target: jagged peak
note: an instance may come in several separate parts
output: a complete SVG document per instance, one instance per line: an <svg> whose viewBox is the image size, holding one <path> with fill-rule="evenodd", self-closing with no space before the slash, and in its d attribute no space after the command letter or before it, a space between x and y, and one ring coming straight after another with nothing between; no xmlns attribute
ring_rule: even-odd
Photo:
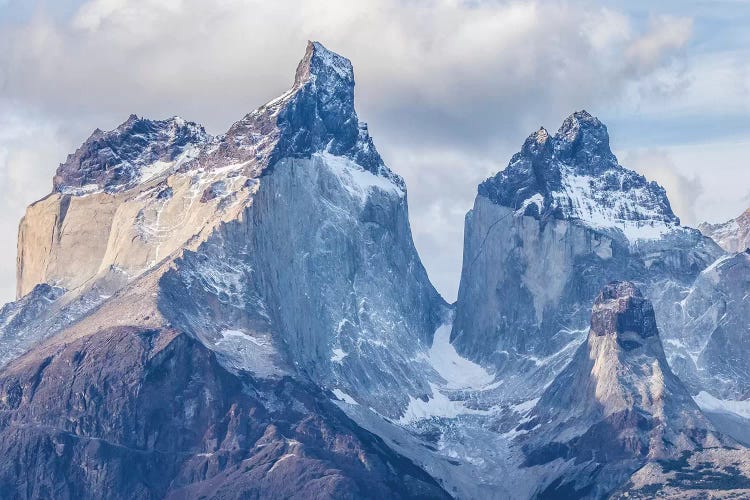
<svg viewBox="0 0 750 500"><path fill-rule="evenodd" d="M190 147L205 144L212 139L202 126L177 116L162 120L154 120L131 114L126 120L112 130L106 131L97 128L86 141L59 166L53 181L55 191L71 194L82 194L102 189L109 191L115 191L129 187L138 181L140 168L157 161L171 161Z"/></svg>
<svg viewBox="0 0 750 500"><path fill-rule="evenodd" d="M558 130L557 135L559 139L573 139L579 134L582 129L590 128L595 129L606 128L600 120L585 110L576 111L566 118Z"/></svg>
<svg viewBox="0 0 750 500"><path fill-rule="evenodd" d="M548 131L544 127L540 127L540 129L528 136L522 148L522 154L534 156L546 151L551 142L551 137Z"/></svg>
<svg viewBox="0 0 750 500"><path fill-rule="evenodd" d="M596 171L601 164L618 163L610 148L610 140L607 128L600 120L583 109L574 113L565 119L555 136L555 154L561 158L566 158L584 168Z"/></svg>
<svg viewBox="0 0 750 500"><path fill-rule="evenodd" d="M198 135L208 137L203 126L195 122L189 121L177 115L164 119L159 120L141 117L136 114L130 114L127 119L111 130L104 130L96 128L84 144L105 136L110 138L125 134L135 134L140 133L174 129L172 130L182 129L187 132L189 131Z"/></svg>
<svg viewBox="0 0 750 500"><path fill-rule="evenodd" d="M321 76L329 79L333 77L349 84L353 84L354 80L353 66L350 60L328 49L319 42L315 41L308 41L307 47L305 53L296 70L294 87L297 88L312 80L316 80Z"/></svg>
<svg viewBox="0 0 750 500"><path fill-rule="evenodd" d="M542 126L534 135L535 138L538 143L542 143L546 142L549 138L550 136L547 130Z"/></svg>
<svg viewBox="0 0 750 500"><path fill-rule="evenodd" d="M544 127L528 136L520 152L513 156L507 168L480 184L478 194L489 199L494 203L517 210L521 214L543 219L550 218L577 220L595 229L614 234L623 234L628 241L659 239L680 224L678 219L673 213L664 189L641 175L620 165L610 148L607 127L597 118L583 110L570 114L553 137Z"/></svg>
<svg viewBox="0 0 750 500"><path fill-rule="evenodd" d="M282 95L247 115L241 120L232 125L222 142L215 149L213 163L252 161L261 170L273 165L283 158L305 158L317 153L327 153L348 158L370 172L387 177L403 188L403 181L385 166L375 147L365 124L359 121L354 104L354 77L352 63L346 58L329 50L320 43L309 41L305 53L297 67L293 87Z"/></svg>
<svg viewBox="0 0 750 500"><path fill-rule="evenodd" d="M713 223L703 222L697 227L705 236L709 237L713 240L726 251L731 253L742 252L750 246L750 207L737 217L726 222L720 223Z"/></svg>

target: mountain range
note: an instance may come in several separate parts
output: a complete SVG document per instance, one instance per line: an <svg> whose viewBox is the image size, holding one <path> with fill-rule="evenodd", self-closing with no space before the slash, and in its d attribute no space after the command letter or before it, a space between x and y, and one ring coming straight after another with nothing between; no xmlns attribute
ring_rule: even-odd
<svg viewBox="0 0 750 500"><path fill-rule="evenodd" d="M750 261L747 214L724 225L682 226L662 187L617 163L606 126L584 110L571 114L554 135L543 128L530 135L505 169L480 184L466 220L461 278L457 302L449 305L432 286L411 238L405 181L385 164L354 106L354 73L350 60L310 41L288 92L236 121L224 135L212 136L201 126L178 117L155 121L133 115L112 131L97 130L57 169L51 194L29 206L18 233L17 299L0 310L0 498L653 498L750 497L750 313Z"/></svg>

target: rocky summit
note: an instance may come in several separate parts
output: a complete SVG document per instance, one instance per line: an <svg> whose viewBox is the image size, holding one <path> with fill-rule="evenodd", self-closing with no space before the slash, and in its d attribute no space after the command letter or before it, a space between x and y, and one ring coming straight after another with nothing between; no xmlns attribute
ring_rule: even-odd
<svg viewBox="0 0 750 500"><path fill-rule="evenodd" d="M510 499L553 498L747 497L750 493L749 375L743 367L748 345L749 260L726 229L700 231L680 225L663 188L617 163L606 126L584 110L570 115L554 135L542 128L530 136L505 169L480 184L466 221L462 275L457 303L447 305L432 285L412 241L405 182L384 161L355 109L355 78L350 60L310 41L285 93L239 119L223 134L211 136L200 125L178 118L154 120L132 116L112 131L97 130L56 170L52 193L28 207L18 233L17 300L0 308L0 498L409 498Z"/></svg>
<svg viewBox="0 0 750 500"><path fill-rule="evenodd" d="M723 449L732 456L737 448L736 443L717 434L679 379L671 372L663 350L652 305L631 282L614 282L605 286L594 302L588 339L578 350L572 361L544 392L525 426L534 429L522 438L525 459L524 466L538 468L547 482L540 484L540 496L601 498L622 483L624 479L648 463L681 459L700 450L711 449L720 456ZM716 474L743 489L747 478L735 477L719 465L710 464ZM555 475L548 473L553 463Z"/></svg>

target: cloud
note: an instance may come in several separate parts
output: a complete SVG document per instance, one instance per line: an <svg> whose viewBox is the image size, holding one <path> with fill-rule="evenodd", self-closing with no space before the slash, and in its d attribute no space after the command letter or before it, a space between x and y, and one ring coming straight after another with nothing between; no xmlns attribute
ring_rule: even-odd
<svg viewBox="0 0 750 500"><path fill-rule="evenodd" d="M4 214L0 221L0 260L0 301L12 300L15 294L15 248L18 225L28 203L49 193L51 188L50 166L55 165L68 147L68 141L64 140L57 126L47 123L41 124L29 116L15 115L0 112L0 184L2 191L0 198L0 210Z"/></svg>
<svg viewBox="0 0 750 500"><path fill-rule="evenodd" d="M289 87L307 39L316 39L353 60L357 79L357 104L388 164L408 179L414 235L432 276L439 276L441 290L451 299L457 287L464 212L471 206L478 181L503 167L528 133L543 123L556 125L573 110L585 108L593 112L623 99L636 86L640 95L659 88L660 73L680 59L691 34L691 20L683 17L655 17L645 28L622 12L586 0L574 1L345 0L277 1L240 0L88 0L67 18L39 11L25 23L6 26L0 32L0 90L14 109L33 110L42 122L70 124L60 138L71 152L94 127L112 128L131 113L160 118L176 114L204 123L212 133L222 133L232 122ZM56 144L44 154L49 177L63 157ZM7 263L15 247L0 248L0 259ZM11 145L17 156L35 144Z"/></svg>
<svg viewBox="0 0 750 500"><path fill-rule="evenodd" d="M388 156L397 158L398 170L407 183L410 212L410 221L415 244L435 286L449 302L455 300L462 263L464 220L466 212L472 208L477 184L498 170L498 164L494 161L457 151L435 149L427 150L409 149L387 151ZM473 168L466 168L469 163Z"/></svg>
<svg viewBox="0 0 750 500"><path fill-rule="evenodd" d="M639 34L627 17L610 10L575 2L463 2L455 0L410 1L385 0L353 2L342 0L310 1L278 0L272 3L249 0L223 0L215 3L198 0L92 0L83 4L71 19L58 20L38 14L30 23L12 28L2 38L0 65L4 74L4 91L9 97L27 100L63 115L103 109L122 116L140 110L165 116L178 112L203 121L219 131L251 109L286 89L307 38L318 39L354 60L365 110L377 117L395 115L400 120L388 124L427 143L474 141L484 145L497 139L497 129L513 129L528 107L554 118L573 109L616 95L629 80L652 72L689 40L691 20L664 16L653 21L649 29ZM436 117L448 122L434 127Z"/></svg>
<svg viewBox="0 0 750 500"><path fill-rule="evenodd" d="M669 16L661 16L651 19L648 31L636 40L632 42L625 52L626 63L636 72L653 70L664 64L664 59L685 47L692 35L693 23L692 19Z"/></svg>

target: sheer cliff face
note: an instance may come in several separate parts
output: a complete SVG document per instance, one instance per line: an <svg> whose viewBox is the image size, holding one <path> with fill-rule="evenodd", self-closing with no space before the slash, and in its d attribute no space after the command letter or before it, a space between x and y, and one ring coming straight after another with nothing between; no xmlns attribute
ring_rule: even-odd
<svg viewBox="0 0 750 500"><path fill-rule="evenodd" d="M113 270L125 273L132 279L151 269L158 262L203 239L222 221L235 219L252 194L252 186L246 184L249 174L238 167L221 173L196 166L194 159L208 139L200 134L196 142L184 147L179 154L173 151L157 155L153 152L168 148L173 139L134 133L138 128L177 127L180 119L157 122L132 117L112 132L97 132L84 144L85 154L80 151L59 168L53 193L30 206L19 227L17 293L20 298L41 282L73 290L105 277ZM118 157L132 158L112 165ZM123 169L128 174L113 174L118 169ZM74 168L83 169L78 175Z"/></svg>
<svg viewBox="0 0 750 500"><path fill-rule="evenodd" d="M175 118L158 122L132 116L113 132L96 131L57 171L52 194L28 208L19 236L19 300L0 309L0 488L20 498L309 497L442 498L517 498L668 494L680 496L703 486L747 496L750 479L748 452L715 432L667 364L668 359L694 392L710 386L723 397L743 397L746 318L747 255L729 256L695 230L680 226L661 187L620 166L610 150L607 128L584 111L570 116L554 136L543 129L531 135L505 171L482 183L466 224L464 261L458 303L449 308L431 285L412 243L404 182L385 165L354 107L354 76L350 61L310 42L288 92L243 117L221 136L209 137L200 126Z"/></svg>
<svg viewBox="0 0 750 500"><path fill-rule="evenodd" d="M250 181L283 158L308 158L317 151L350 159L366 171L390 180L403 190L403 181L384 165L367 132L366 124L359 122L354 107L354 81L351 62L316 43L310 43L297 71L293 88L280 97L246 116L231 127L223 136L211 138L200 126L177 117L160 122L132 116L113 131L97 131L59 167L54 183L54 193L30 207L20 226L18 249L18 297L25 295L37 284L46 283L72 290L100 278L114 268L136 277L186 247L195 249L221 222L236 219L252 197L254 184Z"/></svg>
<svg viewBox="0 0 750 500"><path fill-rule="evenodd" d="M737 254L724 256L702 272L680 301L675 302L673 310L663 323L674 330L676 334L666 337L670 345L669 360L674 370L688 385L695 394L705 391L720 399L743 400L750 398L750 369L745 361L750 353L750 314L748 290L750 290L750 253L743 252Z"/></svg>
<svg viewBox="0 0 750 500"><path fill-rule="evenodd" d="M174 324L205 339L217 352L231 351L241 344L254 351L253 342L270 340L297 371L330 388L341 390L361 403L397 418L410 398L430 394L428 365L418 359L429 348L434 330L443 317L444 304L430 284L411 241L404 194L397 185L344 158L315 153L310 159L287 158L274 164L269 174L260 178L259 190L241 220L226 225L195 252L188 252L161 281L161 310ZM255 370L252 362L247 365L236 359L237 368Z"/></svg>
<svg viewBox="0 0 750 500"><path fill-rule="evenodd" d="M254 342L270 341L278 359L286 359L291 369L393 417L398 417L411 397L430 395L428 365L418 359L429 347L434 332L447 308L429 281L412 243L403 181L385 167L354 110L353 73L349 61L313 43L300 64L293 89L273 103L277 145L267 153L269 164L258 179L252 202L238 220L225 226L194 252L188 252L161 281L161 310L171 321L198 336L229 359L239 344L255 350ZM238 141L251 140L253 130L264 128L269 115L264 111L248 115L229 131ZM249 359L246 366L235 356L232 363L236 369L265 370ZM227 149L222 155L240 154Z"/></svg>
<svg viewBox="0 0 750 500"><path fill-rule="evenodd" d="M474 208L466 216L464 260L452 338L458 350L473 359L492 364L504 373L524 373L520 383L542 387L563 367L585 335L589 307L602 285L616 279L632 279L644 284L648 294L653 283L670 282L682 288L721 254L720 248L694 230L680 226L661 187L620 166L610 150L606 126L584 111L571 115L553 137L543 129L531 135L506 169L480 185ZM533 396L534 390L513 388L513 392Z"/></svg>

